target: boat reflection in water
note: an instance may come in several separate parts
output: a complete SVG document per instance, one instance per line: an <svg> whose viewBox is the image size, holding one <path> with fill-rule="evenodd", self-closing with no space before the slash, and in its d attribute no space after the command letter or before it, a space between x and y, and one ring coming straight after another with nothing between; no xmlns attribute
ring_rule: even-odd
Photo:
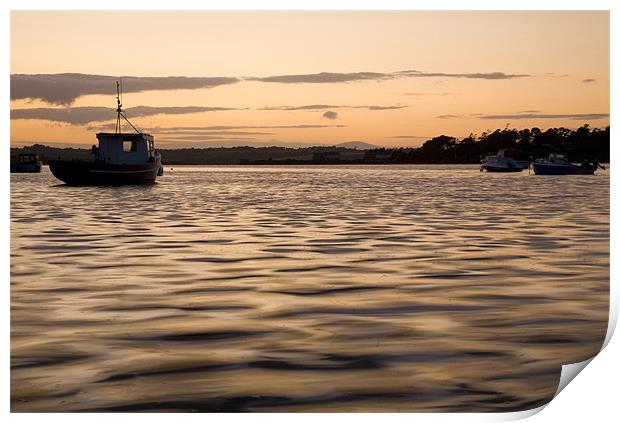
<svg viewBox="0 0 620 423"><path fill-rule="evenodd" d="M154 139L152 135L141 132L128 120L121 108L120 94L118 90L119 86L117 81L117 118L116 131L112 133L100 133L96 135L100 146L93 145L92 150L95 160L50 160L49 164L52 174L58 179L70 185L111 185L146 184L155 182L157 176L164 175L160 153L154 147ZM121 116L134 129L136 133L121 133Z"/></svg>

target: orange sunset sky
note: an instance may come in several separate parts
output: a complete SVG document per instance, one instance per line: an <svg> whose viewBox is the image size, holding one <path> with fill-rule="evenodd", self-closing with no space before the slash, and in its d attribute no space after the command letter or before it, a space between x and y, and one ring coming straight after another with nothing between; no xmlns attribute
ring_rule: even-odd
<svg viewBox="0 0 620 423"><path fill-rule="evenodd" d="M91 12L11 12L11 144L94 144L94 132L108 129L115 119L115 80L123 74L124 106L131 121L146 132L152 131L160 147L186 146L335 144L355 140L383 146L415 146L434 136L444 134L459 137L503 127L577 127L587 123L594 127L609 126L609 12L474 12L266 12Z"/></svg>

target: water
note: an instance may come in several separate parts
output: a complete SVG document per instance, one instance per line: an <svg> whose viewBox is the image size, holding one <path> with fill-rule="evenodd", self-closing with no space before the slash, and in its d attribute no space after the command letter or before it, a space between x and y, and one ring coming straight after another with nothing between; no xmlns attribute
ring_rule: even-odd
<svg viewBox="0 0 620 423"><path fill-rule="evenodd" d="M609 283L609 171L600 171L594 176L545 176L479 173L476 166L235 167L175 167L151 187L69 187L59 184L45 168L42 174L11 175L11 402L13 411L510 411L536 407L550 400L557 388L561 364L585 359L599 351L607 327Z"/></svg>

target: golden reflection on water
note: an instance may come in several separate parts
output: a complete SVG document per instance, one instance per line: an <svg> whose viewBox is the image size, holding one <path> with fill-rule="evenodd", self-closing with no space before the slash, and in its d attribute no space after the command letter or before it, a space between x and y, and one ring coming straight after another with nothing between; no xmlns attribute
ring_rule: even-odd
<svg viewBox="0 0 620 423"><path fill-rule="evenodd" d="M46 167L41 175L11 174L11 411L508 411L532 408L549 401L556 391L561 364L583 360L599 351L607 326L609 283L609 171L592 176L547 177L522 174L499 175L480 173L475 166L175 167L151 187L68 187L57 183Z"/></svg>

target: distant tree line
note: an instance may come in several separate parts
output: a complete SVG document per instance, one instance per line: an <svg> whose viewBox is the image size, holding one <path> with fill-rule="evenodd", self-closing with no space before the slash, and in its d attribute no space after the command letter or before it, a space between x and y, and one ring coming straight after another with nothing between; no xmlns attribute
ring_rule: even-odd
<svg viewBox="0 0 620 423"><path fill-rule="evenodd" d="M398 149L393 152L394 161L404 163L478 163L483 155L495 154L499 149L511 149L520 152L523 156L535 158L544 157L553 152L567 153L569 160L580 162L585 159L608 163L610 156L610 126L603 129L591 129L587 124L575 130L564 128L552 128L542 131L538 128L525 129L521 130L507 128L483 133L479 136L472 134L460 140L450 136L441 135L425 142L419 149Z"/></svg>
<svg viewBox="0 0 620 423"><path fill-rule="evenodd" d="M496 153L501 149L509 149L526 159L546 157L551 152L565 153L571 161L595 160L602 163L610 161L610 127L591 129L587 124L575 130L564 128L552 128L542 131L538 128L518 130L507 128L490 132L484 132L479 136L472 134L460 140L454 137L443 135L430 139L418 148L384 148L368 150L358 150L342 147L317 146L300 148L272 147L236 147L161 149L164 165L251 164L385 164L395 163L434 164L479 163L483 156ZM40 144L20 148L11 148L11 154L15 156L19 153L37 153L46 165L48 160L61 157L65 159L93 159L89 149L51 147Z"/></svg>

